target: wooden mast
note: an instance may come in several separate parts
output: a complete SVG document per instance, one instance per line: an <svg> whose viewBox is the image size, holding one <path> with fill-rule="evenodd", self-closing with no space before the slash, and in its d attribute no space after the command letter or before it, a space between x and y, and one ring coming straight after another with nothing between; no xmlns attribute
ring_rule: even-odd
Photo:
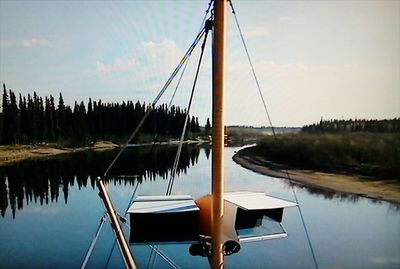
<svg viewBox="0 0 400 269"><path fill-rule="evenodd" d="M214 0L214 24L212 58L213 94L213 107L212 116L213 120L212 129L212 201L212 242L211 264L212 268L223 268L223 235L222 231L223 207L224 179L223 163L224 159L224 122L223 111L224 95L225 53L225 46L226 0Z"/></svg>

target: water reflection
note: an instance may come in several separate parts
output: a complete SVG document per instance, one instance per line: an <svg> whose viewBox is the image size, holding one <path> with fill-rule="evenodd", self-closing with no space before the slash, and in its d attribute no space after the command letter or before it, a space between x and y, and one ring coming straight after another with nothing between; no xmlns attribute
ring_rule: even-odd
<svg viewBox="0 0 400 269"><path fill-rule="evenodd" d="M76 185L80 188L89 186L95 189L95 178L102 175L115 156L117 151L105 151L101 152L85 151L47 159L26 160L13 165L0 167L0 211L3 218L9 206L15 219L16 209L21 210L24 204L34 203L45 204L58 201L61 189L63 196L63 200L67 204L69 187ZM109 172L105 181L114 180L115 184L133 185L136 177L140 183L144 180L153 180L157 178L168 179L172 168L177 148L173 146L148 146L142 147L128 148ZM181 156L176 175L187 172L188 168L198 163L200 148L193 146L185 145L182 150Z"/></svg>
<svg viewBox="0 0 400 269"><path fill-rule="evenodd" d="M400 204L393 202L376 199L370 198L364 195L360 194L354 194L334 191L330 190L326 190L322 188L318 188L310 186L306 186L301 184L292 183L288 180L285 180L284 183L287 189L291 188L291 184L294 184L298 188L305 190L309 194L316 197L322 197L326 200L335 200L339 202L350 203L354 204L360 201L360 199L369 198L368 201L374 204L380 204L385 203L389 205L389 210L400 211Z"/></svg>

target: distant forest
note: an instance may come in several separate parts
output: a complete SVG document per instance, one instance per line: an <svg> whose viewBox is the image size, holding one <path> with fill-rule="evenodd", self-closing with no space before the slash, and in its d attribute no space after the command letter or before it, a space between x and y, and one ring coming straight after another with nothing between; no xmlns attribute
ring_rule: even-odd
<svg viewBox="0 0 400 269"><path fill-rule="evenodd" d="M355 132L361 132L384 133L395 133L400 132L400 118L394 118L396 119L384 120L357 120L359 119L351 120L353 119L345 120L321 120L318 124L307 125L302 128L302 132L311 133L332 133Z"/></svg>
<svg viewBox="0 0 400 269"><path fill-rule="evenodd" d="M117 141L128 137L150 107L144 103L130 101L119 103L104 103L100 100L96 101L89 100L86 107L84 102L75 102L73 108L65 104L60 92L57 108L53 96L43 98L34 93L26 97L19 94L18 103L13 90L7 90L3 83L2 109L0 115L0 143L4 145L49 142L55 142L65 145L71 146L88 144L92 141L103 139ZM169 108L164 104L153 109L134 141L153 140L165 138L180 137L186 115L186 110L174 105ZM188 133L200 133L201 129L197 117L191 116L187 126Z"/></svg>

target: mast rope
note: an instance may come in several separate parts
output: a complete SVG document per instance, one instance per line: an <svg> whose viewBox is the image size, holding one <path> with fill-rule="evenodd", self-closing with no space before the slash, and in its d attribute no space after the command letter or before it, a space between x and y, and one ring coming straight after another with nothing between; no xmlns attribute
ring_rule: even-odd
<svg viewBox="0 0 400 269"><path fill-rule="evenodd" d="M264 97L262 93L261 89L251 58L238 20L236 12L234 8L231 0L228 0L234 17L245 52L252 71L253 76L255 80L257 86L258 92L262 101L266 115L270 125L275 142L277 138L274 126L273 125L268 111ZM299 213L302 223L305 232L312 256L315 268L319 269L315 253L310 237L305 221L299 201L295 190L293 181L290 176L288 171L285 167L285 173L289 181L292 192L299 209Z"/></svg>
<svg viewBox="0 0 400 269"><path fill-rule="evenodd" d="M192 88L186 113L186 115L183 128L181 135L177 152L175 158L173 168L171 172L171 176L167 187L166 195L171 195L177 168L179 163L184 138L186 131L188 120L190 116L189 114L191 107L197 81L201 65L207 39L208 33L211 28L212 22L209 20L207 20L204 29L205 29L205 33L203 42L201 46L201 51L199 59Z"/></svg>
<svg viewBox="0 0 400 269"><path fill-rule="evenodd" d="M176 86L175 87L173 94L167 106L167 111L169 110L172 105L173 102L176 94L179 87L184 74L188 65L190 58L191 54L190 54L187 59L184 66L182 71L180 75ZM158 139L158 134L156 131L156 135L155 133L153 141L156 142L157 137ZM154 142L152 145L152 150L154 146Z"/></svg>
<svg viewBox="0 0 400 269"><path fill-rule="evenodd" d="M203 26L206 20L208 14L211 8L213 0L210 0L206 11L201 23L200 29L206 29L205 37L202 45L202 49L198 67L196 72L195 79L191 94L187 112L184 125L179 143L177 152L175 158L173 168L171 172L171 177L168 184L166 195L170 195L171 194L175 176L179 161L183 144L184 135L186 132L187 123L193 96L198 75L200 66L202 59L204 48L208 33L208 29ZM157 254L167 262L171 267L175 269L181 268L176 264L166 255L161 251L158 245L148 245L151 249L151 251L148 262L148 268L155 268ZM184 74L188 65L189 60L191 55L189 57L185 64L173 93L173 94L167 108L169 109L171 106Z"/></svg>
<svg viewBox="0 0 400 269"><path fill-rule="evenodd" d="M275 131L273 127L271 119L269 114L264 96L263 96L259 82L255 72L255 69L250 57L249 51L243 36L236 13L231 0L228 0L229 3L235 20L236 25L238 29L242 43L244 47L248 61L250 65L255 82L257 86L258 92L262 101L265 112L270 125L272 129L273 134L275 137Z"/></svg>
<svg viewBox="0 0 400 269"><path fill-rule="evenodd" d="M177 66L174 71L150 106L136 128L135 129L130 136L128 140L123 147L118 153L104 173L104 178L108 173L109 171L120 156L141 127L146 119L154 108L156 104L180 70L184 64L184 66L180 76L168 106L167 108L171 107L173 101L176 93L178 89L188 64L192 52L206 31L204 26L203 26L211 7L213 0L210 0L208 7L203 18L199 32L192 44L186 53ZM176 264L158 249L156 249L152 246L150 246L152 249L152 255L154 251L154 253L158 254L165 260L174 268L179 268ZM132 195L130 200L126 211L124 217L127 215L127 211L133 200L135 194L138 187L138 183ZM109 256L107 260L106 267L107 268L112 254L116 244L116 239L113 245Z"/></svg>
<svg viewBox="0 0 400 269"><path fill-rule="evenodd" d="M94 237L88 249L84 259L82 263L80 268L83 269L85 269L88 262L92 253L96 243L106 219L107 213L103 213L105 214L101 217L99 225Z"/></svg>
<svg viewBox="0 0 400 269"><path fill-rule="evenodd" d="M202 29L197 36L179 63L176 67L173 72L164 85L156 97L148 108L145 114L128 139L121 149L110 164L102 177L106 177L109 171L118 159L128 146L131 141L136 134L142 126L147 118L153 110L155 106L159 100L165 92L182 67L188 59L194 49L205 33L205 28Z"/></svg>
<svg viewBox="0 0 400 269"><path fill-rule="evenodd" d="M153 246L149 244L148 246L152 249L151 250L147 266L147 269L150 269L155 268L157 253L158 247L159 249L158 245Z"/></svg>
<svg viewBox="0 0 400 269"><path fill-rule="evenodd" d="M186 62L185 61L185 66L184 66L179 78L176 86L174 90L173 94L167 107L167 110L171 107L176 94L179 87L184 74L188 65L190 58L191 55L189 55L189 56Z"/></svg>
<svg viewBox="0 0 400 269"><path fill-rule="evenodd" d="M175 88L172 96L168 104L167 109L168 110L171 106L172 104L178 89L189 62L191 54L190 54L187 59L184 66L179 78L177 84ZM199 32L202 31L204 23L210 10L213 0L210 0L209 4L201 23L200 27ZM156 133L153 140L154 140L155 142L158 137L158 133Z"/></svg>
<svg viewBox="0 0 400 269"><path fill-rule="evenodd" d="M158 248L160 247L152 246L153 245L148 245L152 250L153 251L166 261L172 268L176 269L180 269L180 267L170 258L163 252Z"/></svg>

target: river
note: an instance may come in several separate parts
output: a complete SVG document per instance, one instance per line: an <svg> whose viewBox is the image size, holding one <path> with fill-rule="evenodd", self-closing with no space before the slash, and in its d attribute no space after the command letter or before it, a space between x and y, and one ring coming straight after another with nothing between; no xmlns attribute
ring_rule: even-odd
<svg viewBox="0 0 400 269"><path fill-rule="evenodd" d="M28 160L12 165L0 167L0 268L79 268L104 212L103 206L94 182L96 177L102 174L117 152L113 150L101 152L89 151L65 155L47 159ZM393 204L350 195L342 195L300 187L295 187L299 202L315 253L319 268L400 268L400 207ZM174 161L176 147L166 146L130 147L111 170L106 181L110 195L119 212L125 212L135 186L139 182L136 195L163 195L167 188L168 176ZM283 222L289 237L280 239L243 243L239 252L226 258L227 268L313 268L314 264L298 208L286 209ZM196 199L210 192L211 152L209 148L185 145L172 194L190 194ZM294 201L292 189L286 180L268 177L245 169L233 162L232 155L240 148L228 147L225 151L226 191L261 191L276 197ZM106 222L88 264L87 268L125 268L117 247L111 252L114 240L110 225ZM187 244L165 244L159 246L161 251L182 268L209 268L207 259L199 256L194 257L189 254ZM132 249L140 268L148 268L151 249L146 245L133 245ZM170 268L166 261L158 256L152 268ZM129 228L124 230L129 236Z"/></svg>

